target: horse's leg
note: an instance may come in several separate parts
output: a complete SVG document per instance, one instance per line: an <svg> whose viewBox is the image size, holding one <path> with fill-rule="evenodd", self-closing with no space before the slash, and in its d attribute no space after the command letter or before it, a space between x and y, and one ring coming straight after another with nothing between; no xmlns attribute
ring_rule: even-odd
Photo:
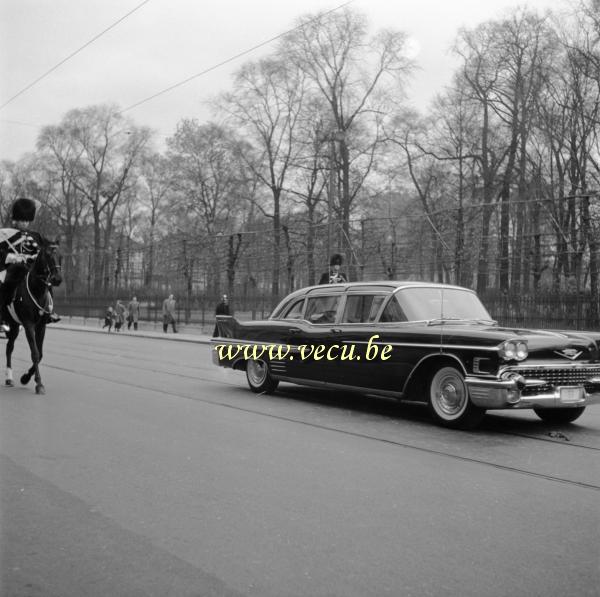
<svg viewBox="0 0 600 597"><path fill-rule="evenodd" d="M36 385L36 394L45 394L45 388L43 384L42 385L41 375L39 371L39 365L43 357L43 346L45 335L46 328L46 324L41 320L37 325L35 329L36 333L36 345L38 352L38 361L36 366L37 374L35 377Z"/></svg>
<svg viewBox="0 0 600 597"><path fill-rule="evenodd" d="M31 368L20 378L21 384L26 385L30 380L32 376L35 376L36 386L36 393L40 394L44 394L44 388L41 382L41 378L39 372L39 366L40 354L37 346L36 337L35 324L27 322L29 323L23 325L30 349L32 364Z"/></svg>
<svg viewBox="0 0 600 597"><path fill-rule="evenodd" d="M14 348L15 342L19 332L19 325L11 321L9 331L5 333L7 338L6 351L6 368L5 385L9 386L13 386L12 361L12 355Z"/></svg>

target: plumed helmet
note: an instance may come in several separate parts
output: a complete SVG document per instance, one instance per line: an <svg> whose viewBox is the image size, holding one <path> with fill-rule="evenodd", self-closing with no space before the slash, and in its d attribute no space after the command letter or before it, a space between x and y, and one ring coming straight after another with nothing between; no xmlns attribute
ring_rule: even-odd
<svg viewBox="0 0 600 597"><path fill-rule="evenodd" d="M13 203L12 207L11 218L15 221L26 221L31 222L34 220L36 212L36 205L33 200L26 198L19 198Z"/></svg>
<svg viewBox="0 0 600 597"><path fill-rule="evenodd" d="M342 255L341 255L337 253L331 256L330 261L330 266L334 266L337 265L341 266L343 262L343 260Z"/></svg>

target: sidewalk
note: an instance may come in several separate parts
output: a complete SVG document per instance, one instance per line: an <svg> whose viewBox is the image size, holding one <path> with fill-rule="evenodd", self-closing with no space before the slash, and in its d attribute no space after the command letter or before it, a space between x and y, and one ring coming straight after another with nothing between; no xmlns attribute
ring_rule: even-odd
<svg viewBox="0 0 600 597"><path fill-rule="evenodd" d="M109 335L121 336L122 335L166 339L175 341L208 344L212 336L205 333L203 329L197 326L185 325L178 326L178 333L174 334L170 325L168 332L164 333L162 329L162 322L153 323L153 322L141 321L138 325L138 330L128 330L126 325L119 332L115 332L113 328ZM51 324L46 327L47 331L54 329L62 329L72 331L99 333L108 334L107 328L102 329L103 320L95 318L71 317L67 316L62 318L60 322Z"/></svg>

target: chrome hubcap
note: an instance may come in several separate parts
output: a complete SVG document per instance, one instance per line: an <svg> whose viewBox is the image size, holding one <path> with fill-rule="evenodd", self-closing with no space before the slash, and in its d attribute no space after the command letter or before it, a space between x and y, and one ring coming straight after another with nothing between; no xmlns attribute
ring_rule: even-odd
<svg viewBox="0 0 600 597"><path fill-rule="evenodd" d="M266 364L263 361L249 360L247 364L247 375L250 382L253 386L259 386L265 382L268 373Z"/></svg>
<svg viewBox="0 0 600 597"><path fill-rule="evenodd" d="M435 376L433 380L431 389L433 406L440 415L447 418L454 418L462 413L467 406L468 396L465 385L461 377L454 370L441 369Z"/></svg>

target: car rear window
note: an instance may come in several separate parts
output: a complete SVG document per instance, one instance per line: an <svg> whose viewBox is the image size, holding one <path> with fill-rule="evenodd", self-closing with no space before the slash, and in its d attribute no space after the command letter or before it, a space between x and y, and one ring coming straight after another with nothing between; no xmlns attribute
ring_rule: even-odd
<svg viewBox="0 0 600 597"><path fill-rule="evenodd" d="M342 321L346 323L365 323L374 322L381 306L387 295L377 295L369 294L367 295L348 295Z"/></svg>
<svg viewBox="0 0 600 597"><path fill-rule="evenodd" d="M302 298L292 303L290 307L286 310L284 310L284 314L282 316L283 319L301 319L303 310L304 302L304 298Z"/></svg>

